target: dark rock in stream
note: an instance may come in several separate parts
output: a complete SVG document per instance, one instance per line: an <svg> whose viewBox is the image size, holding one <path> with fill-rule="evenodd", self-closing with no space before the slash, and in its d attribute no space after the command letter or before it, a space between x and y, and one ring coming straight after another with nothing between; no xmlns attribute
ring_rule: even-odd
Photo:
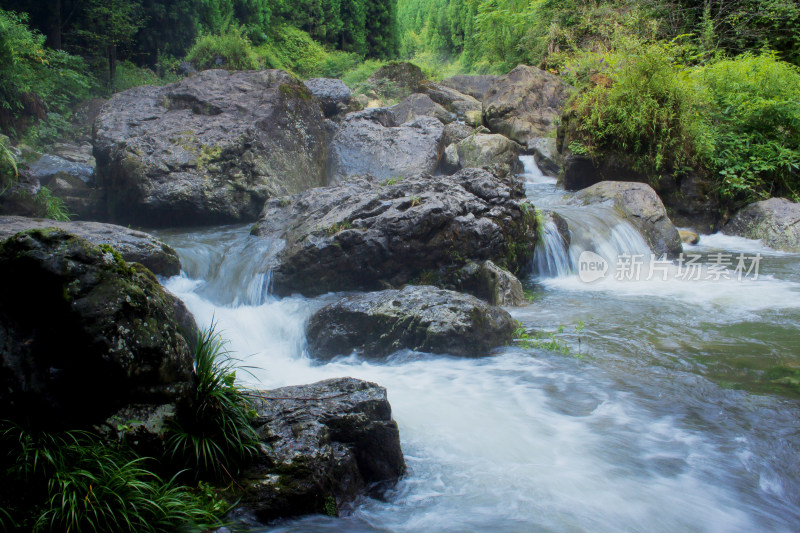
<svg viewBox="0 0 800 533"><path fill-rule="evenodd" d="M164 290L151 272L137 263L127 263L110 247L101 247L59 229L45 228L19 233L0 243L0 277L5 283L0 300L0 418L25 419L50 430L99 423L125 405L169 403L187 394L191 383L192 355L188 339L197 334L194 320L179 301Z"/></svg>
<svg viewBox="0 0 800 533"><path fill-rule="evenodd" d="M500 178L485 170L465 169L452 176L425 176L407 177L390 185L367 178L359 178L337 186L310 190L298 195L268 201L252 234L282 238L286 241L285 247L278 255L272 278L274 292L279 295L298 293L313 295L342 290L374 290L401 286L413 280L421 283L438 285L470 261L479 262L490 260L514 273L528 265L537 238L535 210L525 197L523 182L516 176Z"/></svg>
<svg viewBox="0 0 800 533"><path fill-rule="evenodd" d="M111 245L126 261L140 263L157 275L172 276L180 273L181 265L177 253L169 246L150 234L116 225L94 222L62 222L45 219L10 216L0 217L0 241L17 233L31 229L38 229L55 227L87 240L96 245Z"/></svg>
<svg viewBox="0 0 800 533"><path fill-rule="evenodd" d="M515 324L509 313L498 307L494 307L472 296L428 286L407 286L401 290L390 290L349 296L320 310L312 316L307 329L308 349L313 358L329 359L337 355L348 355L354 350L366 357L382 357L403 349L434 353L472 357L485 356L494 348L512 341Z"/></svg>
<svg viewBox="0 0 800 533"><path fill-rule="evenodd" d="M406 471L396 422L391 418L391 408L384 388L375 384L351 378L337 378L308 385L287 387L269 391L258 391L254 396L253 405L257 413L262 452L255 467L249 471L242 482L246 492L241 503L243 511L253 513L257 519L265 522L280 517L317 513L336 515L365 493L378 491L391 485Z"/></svg>
<svg viewBox="0 0 800 533"><path fill-rule="evenodd" d="M648 184L631 182L605 181L579 191L574 198L575 203L586 205L598 203L605 203L611 205L623 218L631 223L642 235L655 255L676 256L682 252L682 243L678 231L668 216L664 205L655 191Z"/></svg>
<svg viewBox="0 0 800 533"><path fill-rule="evenodd" d="M94 146L100 181L108 202L111 221L148 227L206 225L256 220L266 198L294 193L326 183L326 135L321 107L303 83L285 72L276 70L237 72L209 70L163 87L139 87L116 94L103 108L94 125Z"/></svg>

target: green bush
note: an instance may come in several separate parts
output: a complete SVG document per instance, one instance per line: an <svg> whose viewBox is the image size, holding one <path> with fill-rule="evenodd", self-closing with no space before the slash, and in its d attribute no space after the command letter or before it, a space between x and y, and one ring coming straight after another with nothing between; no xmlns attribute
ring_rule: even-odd
<svg viewBox="0 0 800 533"><path fill-rule="evenodd" d="M27 27L27 15L0 10L0 116L1 126L8 128L24 115L41 118L48 112L68 113L70 105L88 96L90 88L97 82L88 74L89 70L84 60L61 51L50 50L44 47L45 37Z"/></svg>
<svg viewBox="0 0 800 533"><path fill-rule="evenodd" d="M711 162L712 169L718 178L720 194L725 198L737 201L752 201L776 195L784 195L800 201L800 69L788 63L780 61L772 54L753 55L745 54L736 58L720 61L697 71L694 78L706 90L709 102L706 111L713 123L713 134L716 147Z"/></svg>
<svg viewBox="0 0 800 533"><path fill-rule="evenodd" d="M187 55L187 60L200 70L218 68L223 68L229 70L255 70L259 68L258 58L248 38L243 35L242 29L232 28L224 33L216 35L206 34L199 36ZM221 59L221 65L217 64L217 59Z"/></svg>
<svg viewBox="0 0 800 533"><path fill-rule="evenodd" d="M710 153L713 147L707 121L698 111L701 100L695 87L684 71L675 65L668 50L660 45L642 45L635 42L617 52L594 57L590 66L582 65L570 65L576 73L576 79L584 79L585 86L572 101L570 109L578 121L577 134L586 154L599 155L615 151L632 155L636 169L656 181L665 174L677 174L699 165Z"/></svg>
<svg viewBox="0 0 800 533"><path fill-rule="evenodd" d="M144 532L175 531L185 529L194 525L203 527L220 523L215 515L216 506L204 497L176 484L174 480L166 481L150 471L147 458L136 457L129 449L109 446L90 433L77 431L58 434L32 433L5 421L0 432L3 454L0 460L5 482L0 491L0 502L4 511L0 518L0 523L7 531Z"/></svg>
<svg viewBox="0 0 800 533"><path fill-rule="evenodd" d="M281 68L289 71L301 77L311 77L319 75L325 62L327 54L323 46L311 38L308 33L291 26L282 26L275 31L272 40L257 49L259 56L265 57L265 65L269 64L274 68Z"/></svg>
<svg viewBox="0 0 800 533"><path fill-rule="evenodd" d="M171 425L167 442L169 460L179 460L198 477L210 477L221 479L234 473L254 456L258 449L257 435L252 425L255 414L251 409L242 389L235 383L237 363L230 355L226 348L226 344L216 332L213 326L199 334L195 351L194 376L194 392L191 403L183 408L176 422Z"/></svg>
<svg viewBox="0 0 800 533"><path fill-rule="evenodd" d="M112 83L112 88L113 92L120 92L135 87L151 85L156 86L162 85L166 82L153 71L147 68L139 67L129 61L122 61L117 64L116 75Z"/></svg>

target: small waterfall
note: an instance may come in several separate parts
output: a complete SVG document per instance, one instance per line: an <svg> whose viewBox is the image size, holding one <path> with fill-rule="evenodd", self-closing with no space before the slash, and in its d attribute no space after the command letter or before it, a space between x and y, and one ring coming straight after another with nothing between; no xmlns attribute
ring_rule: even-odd
<svg viewBox="0 0 800 533"><path fill-rule="evenodd" d="M533 260L533 270L541 277L563 277L571 275L573 271L567 244L556 223L552 220L548 220L545 225L541 234L539 244L535 250Z"/></svg>
<svg viewBox="0 0 800 533"><path fill-rule="evenodd" d="M216 304L234 306L259 305L268 302L271 282L271 266L273 258L283 248L283 240L249 236L248 228L236 226L187 234L162 235L163 239L176 249L181 257L183 269L183 275L192 280L202 280L202 285L194 291Z"/></svg>
<svg viewBox="0 0 800 533"><path fill-rule="evenodd" d="M540 169L537 164L533 155L527 155L523 156L520 156L519 159L523 166L523 173L522 175L529 184L551 184L555 185L557 181L555 177L546 176Z"/></svg>

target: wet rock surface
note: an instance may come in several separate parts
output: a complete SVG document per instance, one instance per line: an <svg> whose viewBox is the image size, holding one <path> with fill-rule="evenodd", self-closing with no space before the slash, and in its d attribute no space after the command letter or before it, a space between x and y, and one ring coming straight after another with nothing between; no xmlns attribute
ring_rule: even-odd
<svg viewBox="0 0 800 533"><path fill-rule="evenodd" d="M361 294L345 298L320 310L311 318L307 330L309 353L315 358L328 359L337 355L349 355L353 350L368 358L385 356L402 349L465 356L486 356L493 348L511 341L515 325L509 314L501 308L492 306L473 296L429 286L410 286L400 289Z"/></svg>
<svg viewBox="0 0 800 533"><path fill-rule="evenodd" d="M274 292L279 295L298 293L312 295L341 290L376 290L386 286L399 287L415 279L423 283L427 280L444 279L470 261L481 262L488 259L515 272L527 264L536 240L536 222L534 209L525 196L523 182L515 176L500 178L485 170L465 169L452 176L419 176L402 179L391 185L368 178L359 178L337 186L314 189L295 196L271 200L266 204L260 220L253 229L253 234L285 239L286 246L278 255L272 278Z"/></svg>
<svg viewBox="0 0 800 533"><path fill-rule="evenodd" d="M385 389L376 384L351 378L336 378L312 384L257 392L253 397L253 406L257 413L262 452L257 463L242 482L247 492L242 501L243 510L254 514L258 520L267 521L280 517L317 513L336 515L365 493L379 491L392 485L406 471L396 422L391 418L391 409Z"/></svg>

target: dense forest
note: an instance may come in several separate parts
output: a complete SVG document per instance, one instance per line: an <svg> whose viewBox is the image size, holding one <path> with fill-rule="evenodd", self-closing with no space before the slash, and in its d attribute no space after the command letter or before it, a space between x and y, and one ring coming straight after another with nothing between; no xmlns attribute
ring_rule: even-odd
<svg viewBox="0 0 800 533"><path fill-rule="evenodd" d="M789 0L682 1L574 0L308 0L181 0L173 3L161 0L50 0L46 2L2 0L0 15L0 123L3 133L31 144L52 142L67 130L68 118L76 102L139 85L174 82L190 68L284 69L300 77L339 77L355 89L386 60L412 60L433 80L459 73L505 73L518 64L537 66L556 74L577 88L566 112L576 117L572 151L597 157L619 150L634 158L634 165L652 180L692 171L714 176L722 196L738 202L777 194L797 198L800 161L800 82L800 4Z"/></svg>

